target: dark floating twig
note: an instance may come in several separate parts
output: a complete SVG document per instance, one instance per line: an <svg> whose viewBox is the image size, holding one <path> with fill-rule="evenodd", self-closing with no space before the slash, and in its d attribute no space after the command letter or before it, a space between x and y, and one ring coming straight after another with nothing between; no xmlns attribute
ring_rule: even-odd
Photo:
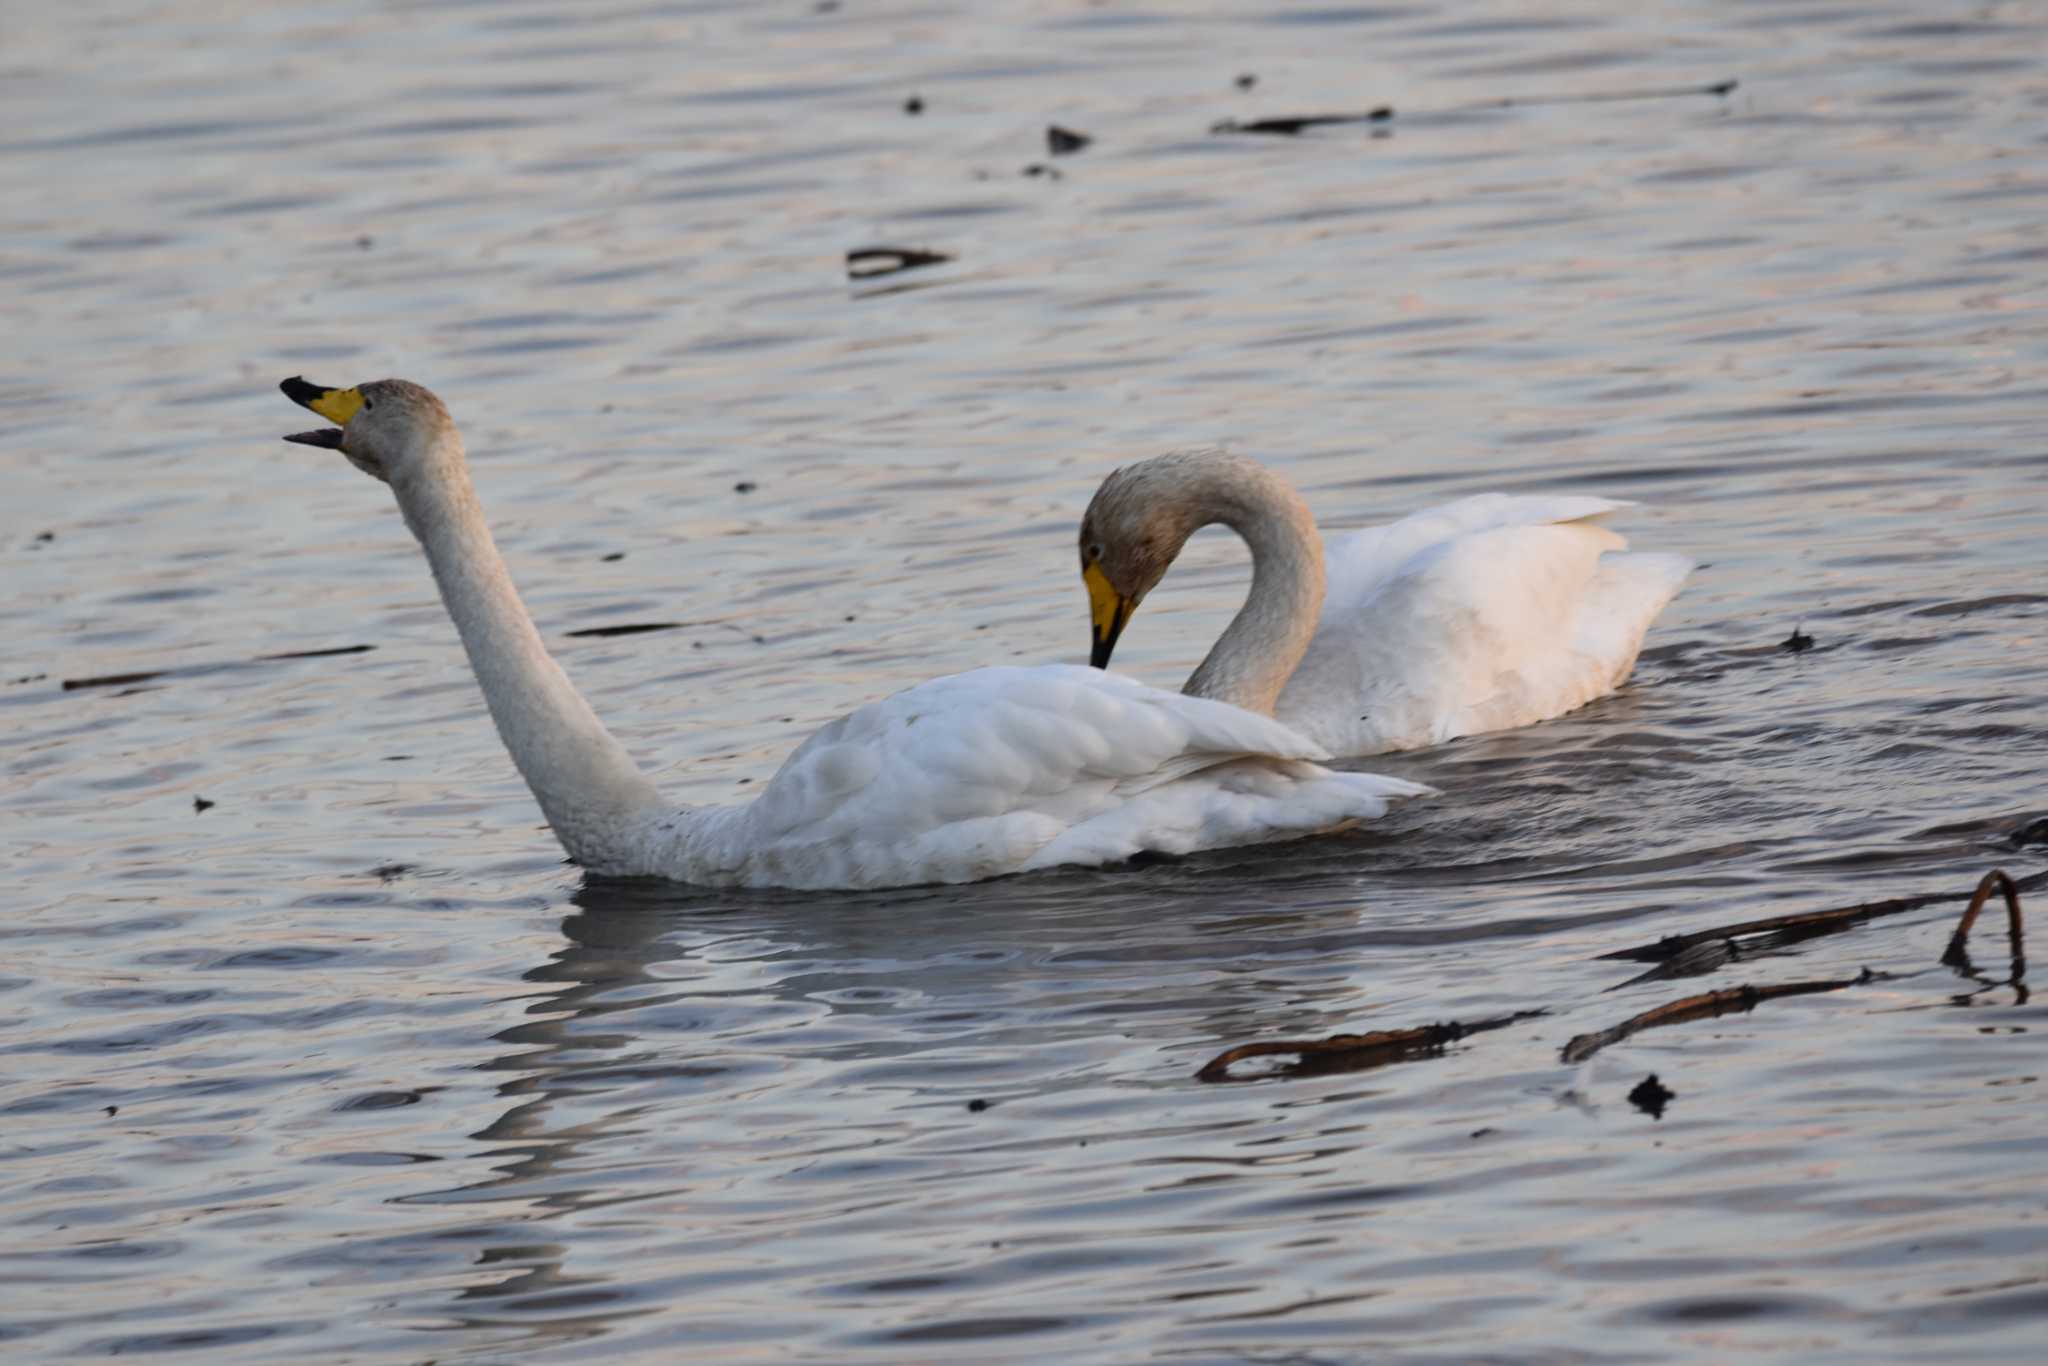
<svg viewBox="0 0 2048 1366"><path fill-rule="evenodd" d="M1046 135L1049 154L1053 156L1069 155L1083 150L1094 141L1094 136L1055 125L1048 125Z"/></svg>
<svg viewBox="0 0 2048 1366"><path fill-rule="evenodd" d="M1224 119L1212 125L1210 131L1214 134L1254 134L1294 136L1311 127L1341 124L1387 122L1395 116L1391 105L1383 105L1362 113L1347 113L1266 118L1241 123L1233 119Z"/></svg>
<svg viewBox="0 0 2048 1366"><path fill-rule="evenodd" d="M1707 96L1720 97L1730 94L1740 86L1737 79L1731 78L1701 86L1646 88L1619 91L1519 97L1509 97L1457 107L1463 109L1505 108L1544 105L1640 101Z"/></svg>
<svg viewBox="0 0 2048 1366"><path fill-rule="evenodd" d="M1683 998L1635 1015L1610 1028L1575 1036L1561 1049L1561 1061L1570 1064L1582 1062L1606 1047L1647 1029L1752 1010L1762 1001L1790 996L1830 992L1885 979L1889 976L1866 968L1855 978L1755 986L1746 985Z"/></svg>
<svg viewBox="0 0 2048 1366"><path fill-rule="evenodd" d="M1538 1008L1472 1022L1448 1022L1404 1029L1333 1035L1320 1040L1283 1040L1243 1044L1214 1056L1195 1073L1196 1080L1207 1082L1240 1081L1252 1079L1232 1076L1229 1069L1238 1062L1261 1056L1294 1055L1298 1061L1272 1075L1303 1076L1363 1070L1437 1053L1447 1046L1467 1036L1498 1029L1549 1013Z"/></svg>
<svg viewBox="0 0 2048 1366"><path fill-rule="evenodd" d="M2025 969L2023 938L2023 921L2017 885L2003 870L1995 869L1984 875L1961 918L1941 958L1941 962L1967 975L1977 975L1967 952L1967 939L1982 909L1995 890L2002 895L2007 909L2011 960L2010 984L2017 986L2023 981Z"/></svg>
<svg viewBox="0 0 2048 1366"><path fill-rule="evenodd" d="M255 661L278 661L342 656L366 653L375 649L375 645L365 644L310 650L284 652L257 656Z"/></svg>
<svg viewBox="0 0 2048 1366"><path fill-rule="evenodd" d="M886 246L872 246L847 251L846 264L849 279L865 279L944 263L954 259L950 254L927 250Z"/></svg>
<svg viewBox="0 0 2048 1366"><path fill-rule="evenodd" d="M60 686L63 691L126 686L162 678L190 676L250 668L264 663L359 654L375 650L375 645L363 644L352 646L261 655L246 661L193 665L108 675L63 679Z"/></svg>
<svg viewBox="0 0 2048 1366"><path fill-rule="evenodd" d="M566 637L579 638L611 638L678 629L686 624L681 622L653 622L582 628L565 632Z"/></svg>
<svg viewBox="0 0 2048 1366"><path fill-rule="evenodd" d="M1812 648L1815 642L1813 637L1803 632L1803 625L1796 626L1792 634L1782 643L1780 648L1791 653L1802 653Z"/></svg>
<svg viewBox="0 0 2048 1366"><path fill-rule="evenodd" d="M1453 113L1546 105L1640 101L1707 96L1724 97L1739 87L1739 81L1732 78L1707 85L1574 94L1509 97L1456 106L1434 113ZM1212 125L1210 132L1218 134L1257 134L1294 136L1311 127L1338 124L1384 122L1395 116L1391 106L1379 106L1366 112L1280 117L1241 122L1227 118Z"/></svg>

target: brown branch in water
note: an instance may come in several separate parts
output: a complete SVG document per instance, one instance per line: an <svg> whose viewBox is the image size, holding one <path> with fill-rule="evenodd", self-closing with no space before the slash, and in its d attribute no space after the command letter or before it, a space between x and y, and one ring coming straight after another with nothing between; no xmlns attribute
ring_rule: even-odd
<svg viewBox="0 0 2048 1366"><path fill-rule="evenodd" d="M1941 963L1966 973L1975 973L1967 952L1967 938L1994 889L2001 893L2008 913L2008 928L2011 958L2011 982L2017 986L2024 977L2023 919L2018 894L2018 885L2001 869L1995 869L1983 875L1941 958Z"/></svg>
<svg viewBox="0 0 2048 1366"><path fill-rule="evenodd" d="M1297 1061L1276 1075L1301 1076L1368 1069L1435 1053L1466 1036L1502 1028L1526 1019L1547 1015L1547 1010L1537 1009L1471 1022L1448 1022L1404 1029L1376 1031L1362 1034L1339 1034L1316 1040L1278 1040L1240 1045L1214 1056L1197 1071L1195 1079L1206 1082L1239 1081L1251 1079L1231 1076L1230 1068L1238 1062L1261 1056L1294 1055Z"/></svg>
<svg viewBox="0 0 2048 1366"><path fill-rule="evenodd" d="M1863 922L1957 899L1955 892L1936 892L1815 912L1801 912L1742 922L1664 938L1653 943L1598 955L1596 961L1622 960L1657 963L1663 966L1620 984L1624 986L1667 977L1698 975L1742 958L1746 946L1735 941L1749 937L1774 936L1771 945L1792 943L1849 928ZM2048 885L2048 870L2015 880L2006 877L2015 894Z"/></svg>
<svg viewBox="0 0 2048 1366"><path fill-rule="evenodd" d="M1570 1064L1584 1061L1602 1049L1647 1029L1753 1010L1762 1001L1783 997L1830 992L1888 978L1867 968L1855 978L1757 986L1747 985L1691 996L1653 1008L1605 1029L1575 1036L1562 1047L1561 1061Z"/></svg>

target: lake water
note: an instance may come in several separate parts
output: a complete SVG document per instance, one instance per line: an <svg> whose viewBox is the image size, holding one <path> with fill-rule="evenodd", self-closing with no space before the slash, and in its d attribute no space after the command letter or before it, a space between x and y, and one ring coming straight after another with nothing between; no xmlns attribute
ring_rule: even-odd
<svg viewBox="0 0 2048 1366"><path fill-rule="evenodd" d="M2038 1359L2048 1314L2043 1008L1937 967L1954 899L1675 981L1597 956L1683 931L2038 872L2047 686L2048 18L2023 6L1826 2L1284 5L1182 3L156 4L11 5L0 34L0 565L0 870L0 1342L13 1361L150 1353L210 1361L1265 1360ZM831 896L743 895L588 882L564 864L495 738L421 562L382 487L279 436L306 424L274 386L295 372L336 385L397 373L435 387L464 423L481 492L544 633L620 735L686 801L743 799L810 727L926 676L986 663L1085 656L1072 530L1098 479L1120 460L1221 442L1274 463L1337 529L1489 487L1639 498L1621 529L1704 561L1621 694L1556 723L1373 764L1444 791L1367 831L1291 846L955 889ZM1212 530L1130 628L1118 666L1175 684L1242 596L1244 551ZM1199 1083L1202 1062L1233 1044L1496 1017L1551 1012L1375 1069ZM1568 1065L1564 1041L1691 992L1854 976L1887 979L1640 1035ZM1396 117L1275 136L1212 133L1218 121L1371 110ZM849 282L845 253L874 245L946 252L949 263ZM1732 80L1730 94L1563 101ZM1657 1117L1628 1098L1649 1073L1674 1094ZM2002 922L1971 942L2002 977ZM1096 139L1054 160L1049 122Z"/></svg>

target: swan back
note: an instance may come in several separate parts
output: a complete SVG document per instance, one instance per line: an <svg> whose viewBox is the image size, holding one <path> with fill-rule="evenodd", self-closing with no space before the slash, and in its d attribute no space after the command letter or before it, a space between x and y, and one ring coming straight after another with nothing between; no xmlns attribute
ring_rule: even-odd
<svg viewBox="0 0 2048 1366"><path fill-rule="evenodd" d="M1339 538L1330 551L1331 589L1313 644L1279 700L1276 714L1335 753L1358 755L1425 746L1461 736L1520 726L1560 715L1614 689L1631 670L1645 630L1692 570L1692 560L1672 554L1620 554L1627 541L1599 522L1629 504L1595 497L1484 494Z"/></svg>

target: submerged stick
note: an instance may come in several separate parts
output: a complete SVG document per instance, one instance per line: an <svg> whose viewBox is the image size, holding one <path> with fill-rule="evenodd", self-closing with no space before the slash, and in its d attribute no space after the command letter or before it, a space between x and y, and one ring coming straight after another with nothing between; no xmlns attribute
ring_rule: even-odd
<svg viewBox="0 0 2048 1366"><path fill-rule="evenodd" d="M1826 933L1868 920L1905 912L1956 898L1955 892L1935 892L1821 911L1792 913L1666 937L1648 945L1642 945L1598 955L1595 961L1625 960L1647 962L1665 962L1688 954L1697 946L1762 934L1778 934L1799 938ZM2048 885L2048 870L2015 880L1994 869L1996 877L2004 878L2015 894Z"/></svg>
<svg viewBox="0 0 2048 1366"><path fill-rule="evenodd" d="M1208 1082L1247 1080L1230 1076L1230 1067L1237 1062L1260 1056L1295 1055L1298 1060L1283 1072L1294 1075L1361 1070L1431 1054L1467 1036L1502 1028L1525 1019L1547 1015L1546 1009L1534 1009L1472 1022L1448 1022L1404 1029L1376 1031L1362 1034L1339 1034L1316 1040L1284 1040L1250 1043L1231 1048L1209 1060L1194 1074L1197 1080Z"/></svg>
<svg viewBox="0 0 2048 1366"><path fill-rule="evenodd" d="M1762 1001L1791 996L1830 992L1885 979L1889 976L1866 968L1855 978L1801 982L1761 986L1746 985L1687 997L1648 1010L1606 1029L1575 1036L1562 1047L1561 1061L1569 1064L1582 1062L1608 1046L1647 1029L1752 1010Z"/></svg>
<svg viewBox="0 0 2048 1366"><path fill-rule="evenodd" d="M1738 88L1739 82L1732 78L1701 86L1641 89L1573 94L1509 97L1455 106L1432 112L1445 114L1546 105L1637 101L1709 96L1725 96ZM1382 105L1363 112L1272 117L1241 122L1226 118L1211 125L1211 134L1256 134L1294 136L1311 127L1355 123L1381 123L1392 119L1395 111L1391 106Z"/></svg>
<svg viewBox="0 0 2048 1366"><path fill-rule="evenodd" d="M2011 957L2011 982L2017 986L2024 978L2023 921L2016 883L2001 869L1994 869L1983 876L1941 958L1943 964L1965 972L1974 971L1967 953L1967 937L1994 889L2002 894L2008 913L2008 928Z"/></svg>

